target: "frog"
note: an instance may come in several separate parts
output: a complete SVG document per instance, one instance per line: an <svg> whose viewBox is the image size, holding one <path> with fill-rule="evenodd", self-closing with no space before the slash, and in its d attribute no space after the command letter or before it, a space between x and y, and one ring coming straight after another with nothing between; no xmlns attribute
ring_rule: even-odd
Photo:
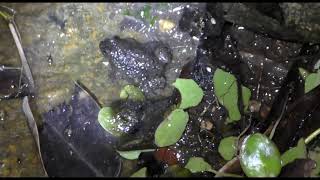
<svg viewBox="0 0 320 180"><path fill-rule="evenodd" d="M152 98L156 97L160 95L162 90L167 86L165 74L166 69L167 65L171 62L172 58L172 52L169 46L161 41L140 42L132 38L121 38L118 36L114 36L111 38L106 38L101 41L99 45L100 50L104 57L108 60L111 67L115 72L112 75L113 78L124 77L126 80L140 88L147 98Z"/></svg>

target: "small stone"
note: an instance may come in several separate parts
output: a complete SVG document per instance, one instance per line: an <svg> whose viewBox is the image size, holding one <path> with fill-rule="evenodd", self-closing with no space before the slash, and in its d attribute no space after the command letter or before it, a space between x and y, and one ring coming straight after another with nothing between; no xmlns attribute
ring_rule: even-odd
<svg viewBox="0 0 320 180"><path fill-rule="evenodd" d="M201 121L201 127L200 125L201 129L205 129L210 131L213 127L213 124L209 121Z"/></svg>
<svg viewBox="0 0 320 180"><path fill-rule="evenodd" d="M175 26L175 23L171 22L173 21L167 20L162 19L160 20L159 21L159 27L161 32L164 32L172 30Z"/></svg>
<svg viewBox="0 0 320 180"><path fill-rule="evenodd" d="M261 104L262 103L255 100L251 100L249 103L249 106L250 112L259 112L260 110Z"/></svg>

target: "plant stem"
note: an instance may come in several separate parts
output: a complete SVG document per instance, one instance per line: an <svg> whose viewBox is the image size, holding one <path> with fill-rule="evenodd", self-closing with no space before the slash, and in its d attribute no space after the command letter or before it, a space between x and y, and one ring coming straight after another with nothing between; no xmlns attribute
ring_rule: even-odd
<svg viewBox="0 0 320 180"><path fill-rule="evenodd" d="M15 42L17 48L19 53L22 65L22 67L25 73L28 80L28 82L32 93L34 90L34 86L35 88L33 77L32 79L32 74L29 66L21 44L18 34L13 23L9 22L9 27Z"/></svg>
<svg viewBox="0 0 320 180"><path fill-rule="evenodd" d="M235 174L220 172L213 169L211 169L211 173L212 172L216 174L216 177L238 177L239 178L243 177L243 176Z"/></svg>
<svg viewBox="0 0 320 180"><path fill-rule="evenodd" d="M305 140L305 144L307 144L313 140L316 136L320 134L320 128L318 128L318 129L308 136Z"/></svg>

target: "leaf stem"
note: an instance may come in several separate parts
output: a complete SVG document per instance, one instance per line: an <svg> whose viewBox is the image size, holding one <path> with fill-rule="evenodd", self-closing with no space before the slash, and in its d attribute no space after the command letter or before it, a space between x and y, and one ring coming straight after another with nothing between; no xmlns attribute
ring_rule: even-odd
<svg viewBox="0 0 320 180"><path fill-rule="evenodd" d="M235 174L229 173L220 172L216 170L212 169L210 171L214 173L219 177L236 177L241 178L242 177L243 179L243 176Z"/></svg>
<svg viewBox="0 0 320 180"><path fill-rule="evenodd" d="M318 129L308 136L305 140L305 144L307 144L313 140L314 138L320 134L320 128L318 128Z"/></svg>

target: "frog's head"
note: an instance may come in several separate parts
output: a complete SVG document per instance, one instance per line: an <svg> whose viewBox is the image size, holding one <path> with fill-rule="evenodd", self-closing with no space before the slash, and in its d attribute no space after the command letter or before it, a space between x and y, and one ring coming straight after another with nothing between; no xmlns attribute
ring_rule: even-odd
<svg viewBox="0 0 320 180"><path fill-rule="evenodd" d="M108 56L112 53L110 52L113 52L114 43L114 39L107 38L105 39L104 40L100 42L99 46L100 50L104 56Z"/></svg>

